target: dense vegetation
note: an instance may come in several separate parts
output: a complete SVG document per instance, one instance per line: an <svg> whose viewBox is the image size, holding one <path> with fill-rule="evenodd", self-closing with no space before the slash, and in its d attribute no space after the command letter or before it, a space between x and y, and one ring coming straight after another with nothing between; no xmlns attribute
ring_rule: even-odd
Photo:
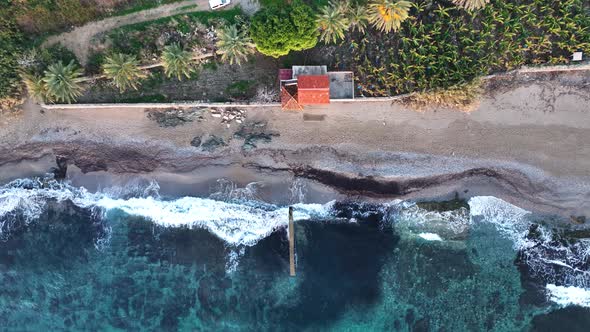
<svg viewBox="0 0 590 332"><path fill-rule="evenodd" d="M142 62L152 62L154 58L159 58L166 45L177 43L187 49L198 50L207 46L208 41L214 36L215 27L237 24L244 20L241 10L234 8L229 10L210 12L197 12L182 14L151 21L125 26L111 31L102 38L101 43L109 44L109 51L136 55ZM93 66L99 68L103 56L97 53L91 61Z"/></svg>
<svg viewBox="0 0 590 332"><path fill-rule="evenodd" d="M369 96L381 96L448 87L465 82L482 75L515 68L525 64L560 63L569 63L568 57L575 51L590 53L590 16L587 2L583 0L535 0L493 1L481 10L469 11L441 1L425 0L414 0L407 19L403 21L397 33L382 33L370 28L364 33L348 33L346 38L336 50L336 66L352 69L361 88L359 92Z"/></svg>
<svg viewBox="0 0 590 332"><path fill-rule="evenodd" d="M52 51L38 50L31 52L27 52L40 42L45 34L61 32L74 26L79 25L108 16L123 14L143 9L155 7L164 3L174 2L180 0L18 0L0 0L0 108L2 101L18 95L21 89L20 69L35 71L38 76L40 66L42 71L46 69L48 65L64 60L68 64L71 59L65 60L63 56ZM66 57L72 53L66 51ZM64 48L59 48L62 52ZM50 60L50 64L45 62Z"/></svg>
<svg viewBox="0 0 590 332"><path fill-rule="evenodd" d="M23 31L30 34L36 34L51 33L64 30L72 26L76 26L108 16L122 14L154 7L166 3L174 2L180 0L65 0L24 0L19 1L15 11L16 21Z"/></svg>
<svg viewBox="0 0 590 332"><path fill-rule="evenodd" d="M287 54L291 51L299 51L312 48L317 44L318 31L313 10L309 6L297 1L288 6L271 6L260 11L253 17L250 29L250 34L252 39L255 43L257 48L261 53L274 57L279 57Z"/></svg>
<svg viewBox="0 0 590 332"><path fill-rule="evenodd" d="M137 89L146 74L141 66L158 62L163 66L165 75L179 80L184 77L194 78L194 60L201 55L221 54L221 61L240 64L257 49L260 53L274 57L316 47L318 39L325 44L316 49L332 66L353 70L358 84L358 93L369 96L382 96L419 91L433 91L437 94L423 95L422 100L437 98L445 94L440 90L454 86L465 86L476 77L529 64L567 63L572 51L590 52L590 11L587 0L341 0L309 0L303 1L265 0L263 8L248 22L239 9L209 12L195 12L122 27L106 34L96 44L96 51L85 69L86 75L103 74L122 92L130 88ZM73 54L62 47L30 50L44 33L58 31L102 17L157 4L160 0L23 0L16 3L10 0L0 0L0 99L17 94L20 88L20 71L31 94L47 101L70 102L81 94L80 79L82 73ZM60 73L69 76L70 80L61 80Z"/></svg>
<svg viewBox="0 0 590 332"><path fill-rule="evenodd" d="M17 71L18 65L18 59L23 46L23 37L18 28L14 16L14 8L10 0L0 0L0 100L16 94L19 90L19 76Z"/></svg>

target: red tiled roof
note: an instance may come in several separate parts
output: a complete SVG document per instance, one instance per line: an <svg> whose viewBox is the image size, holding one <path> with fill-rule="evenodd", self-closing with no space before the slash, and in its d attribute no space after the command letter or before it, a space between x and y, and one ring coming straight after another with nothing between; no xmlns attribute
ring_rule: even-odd
<svg viewBox="0 0 590 332"><path fill-rule="evenodd" d="M301 89L329 89L329 79L328 75L301 75L297 77L298 83L298 87L301 91Z"/></svg>
<svg viewBox="0 0 590 332"><path fill-rule="evenodd" d="M301 105L322 104L329 104L330 102L329 90L330 84L328 75L301 75L297 77L298 93L297 100Z"/></svg>

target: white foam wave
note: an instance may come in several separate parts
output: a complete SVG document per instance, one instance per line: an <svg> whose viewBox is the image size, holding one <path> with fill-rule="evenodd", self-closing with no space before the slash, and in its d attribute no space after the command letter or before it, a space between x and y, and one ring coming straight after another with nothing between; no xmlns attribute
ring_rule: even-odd
<svg viewBox="0 0 590 332"><path fill-rule="evenodd" d="M531 225L526 219L530 212L520 208L493 196L478 196L471 198L468 202L470 207L471 223L477 217L482 217L482 221L494 224L500 233L513 241L515 249L522 249L535 244L525 238Z"/></svg>
<svg viewBox="0 0 590 332"><path fill-rule="evenodd" d="M495 197L487 196L485 197L473 197L469 201L472 222L487 222L493 224L502 235L512 240L515 250L519 251L519 260L527 264L531 276L547 283L559 284L583 289L590 288L590 272L587 267L590 260L590 239L579 239L574 243L564 243L555 239L560 236L552 230L542 225L536 224L530 221L530 212L515 206Z"/></svg>
<svg viewBox="0 0 590 332"><path fill-rule="evenodd" d="M407 230L412 233L418 233L418 237L422 233L431 233L437 235L442 238L455 238L462 234L466 234L470 224L469 210L463 207L455 210L443 211L435 211L427 210L414 203L408 202L399 202L394 209L395 211L392 216L396 227Z"/></svg>
<svg viewBox="0 0 590 332"><path fill-rule="evenodd" d="M547 284L546 287L548 294L549 299L553 302L563 307L571 305L576 305L586 307L590 307L590 290L578 287L572 286L567 287L565 286L557 286L553 284Z"/></svg>
<svg viewBox="0 0 590 332"><path fill-rule="evenodd" d="M204 228L230 245L253 245L276 230L287 225L288 221L288 208L262 204L250 205L218 201L206 198L186 197L169 201L158 200L151 197L143 198L117 199L103 197L96 201L95 205L108 210L118 209L130 215L140 216L151 220L159 225L168 226L184 226ZM294 208L294 219L303 219L318 218L327 215L330 205L308 204L296 204Z"/></svg>
<svg viewBox="0 0 590 332"><path fill-rule="evenodd" d="M425 240L430 241L443 241L443 240L438 234L432 233L421 233L417 235Z"/></svg>
<svg viewBox="0 0 590 332"><path fill-rule="evenodd" d="M90 193L83 188L77 188L51 180L46 181L28 180L27 181L15 182L0 188L0 236L7 236L15 219L9 217L18 215L27 223L39 217L46 207L49 200L60 202L68 200L82 208L100 208L106 213L112 210L119 210L131 215L143 217L163 226L177 227L182 226L204 228L230 245L253 245L277 229L286 226L288 222L288 208L256 202L247 202L241 203L220 201L207 198L185 197L173 200L161 200L158 195L143 197L121 198L112 197L115 190L107 190L97 193ZM330 215L332 203L325 204L294 204L294 219L324 218ZM149 190L153 190L153 184L149 184ZM141 190L141 195L147 191Z"/></svg>

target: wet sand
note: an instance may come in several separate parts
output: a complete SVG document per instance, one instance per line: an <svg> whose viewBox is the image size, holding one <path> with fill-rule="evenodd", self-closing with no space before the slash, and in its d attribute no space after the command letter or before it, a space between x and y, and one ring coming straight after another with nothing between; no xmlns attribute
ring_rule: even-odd
<svg viewBox="0 0 590 332"><path fill-rule="evenodd" d="M229 128L207 113L203 121L163 128L147 117L144 109L92 109L44 110L29 101L20 117L0 119L0 181L4 182L27 173L37 173L57 155L66 156L70 163L90 175L100 171L115 174L140 174L175 179L180 183L190 183L196 175L215 177L215 169L231 169L237 180L245 176L238 171L241 167L261 174L283 174L307 178L332 187L342 195L361 195L376 198L399 198L420 199L450 197L456 192L464 197L472 195L494 195L527 209L564 216L590 215L590 76L588 72L527 74L493 81L478 108L469 114L443 108L418 112L408 109L401 104L388 102L334 103L327 107L306 108L305 114L324 115L322 121L305 121L304 114L265 108L248 110L246 121L266 121L269 129L280 134L269 143L258 143L258 148L247 152L242 151L243 140L232 138L239 126L235 123ZM196 136L206 137L211 134L224 138L230 145L210 153L191 146L190 142Z"/></svg>

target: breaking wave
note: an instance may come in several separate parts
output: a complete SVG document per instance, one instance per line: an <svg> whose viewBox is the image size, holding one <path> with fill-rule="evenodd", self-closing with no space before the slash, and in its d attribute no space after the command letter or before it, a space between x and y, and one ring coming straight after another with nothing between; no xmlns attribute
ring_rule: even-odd
<svg viewBox="0 0 590 332"><path fill-rule="evenodd" d="M78 188L50 179L27 179L12 182L0 188L0 238L6 239L13 227L20 223L28 224L38 218L51 200L58 202L70 201L78 207L97 209L104 215L115 209L130 215L143 217L163 226L174 226L199 227L207 230L230 245L253 245L276 230L287 225L288 219L288 208L255 201L235 200L233 195L229 201L222 201L209 198L186 197L170 200L161 199L154 189L154 183L139 189L140 197L118 198L118 191L111 189L92 194L83 188ZM322 205L318 204L295 204L294 219L322 219L329 215L330 203ZM144 196L145 188L155 195ZM227 193L236 193L235 188ZM243 198L244 190L239 196ZM125 197L130 194L126 190Z"/></svg>
<svg viewBox="0 0 590 332"><path fill-rule="evenodd" d="M548 291L550 300L558 305L563 307L571 305L575 305L587 307L590 307L590 290L578 287L572 286L567 287L565 286L557 286L553 284L548 284L546 287Z"/></svg>
<svg viewBox="0 0 590 332"><path fill-rule="evenodd" d="M582 237L578 238L573 238L556 229L550 229L546 226L534 222L531 213L495 197L489 196L485 197L473 197L469 201L472 222L491 222L502 235L512 240L514 247L518 252L517 262L526 267L527 271L535 281L545 284L548 298L553 302L559 305L573 304L590 307L590 239Z"/></svg>
<svg viewBox="0 0 590 332"><path fill-rule="evenodd" d="M209 198L187 197L168 199L160 197L157 182L143 183L123 189L109 188L95 193L50 179L21 179L0 187L0 239L8 239L13 228L35 221L45 210L49 201L61 202L68 201L81 208L91 209L104 217L111 211L121 211L129 215L140 216L162 226L173 227L195 227L205 229L232 247L226 268L229 272L234 271L243 252L240 246L252 246L278 229L286 227L288 220L288 207L261 202L256 193L260 183L253 183L242 189L225 180L220 180L218 189ZM531 217L531 213L497 198L489 196L471 198L468 203L469 207L461 207L446 211L431 211L411 202L395 201L379 204L352 202L332 202L325 204L294 204L294 219L299 220L321 220L336 219L353 222L358 219L392 223L397 228L436 245L445 241L465 238L468 231L476 223L492 223L500 234L512 241L520 262L526 265L529 273L536 281L546 286L548 299L560 305L571 304L590 306L590 239L581 237L571 241L557 231L534 222ZM303 201L305 194L304 184L298 182L292 186L291 190L296 200Z"/></svg>

